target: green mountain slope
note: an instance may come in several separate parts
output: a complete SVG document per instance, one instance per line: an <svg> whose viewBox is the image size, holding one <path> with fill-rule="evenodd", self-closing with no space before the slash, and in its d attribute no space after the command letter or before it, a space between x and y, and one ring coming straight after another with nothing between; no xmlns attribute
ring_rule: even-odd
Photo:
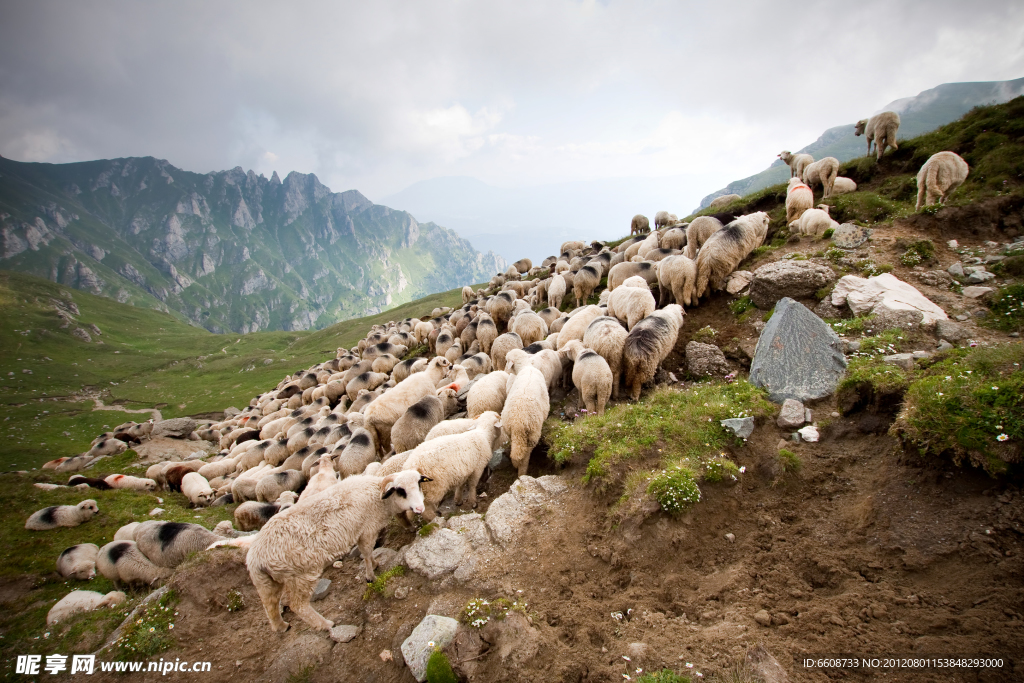
<svg viewBox="0 0 1024 683"><path fill-rule="evenodd" d="M410 214L374 204L355 190L334 194L313 175L290 173L283 182L275 174L270 180L239 168L202 175L177 169L165 161L144 157L56 165L23 163L0 158L0 266L129 303L159 310L212 331L298 330L324 327L338 321L369 314L437 292L487 279L506 267L500 256L481 254L455 233L432 223L419 224Z"/></svg>

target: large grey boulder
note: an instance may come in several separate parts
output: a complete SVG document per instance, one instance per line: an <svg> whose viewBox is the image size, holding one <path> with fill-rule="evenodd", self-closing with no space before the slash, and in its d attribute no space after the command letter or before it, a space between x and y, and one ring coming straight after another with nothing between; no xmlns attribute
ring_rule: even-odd
<svg viewBox="0 0 1024 683"><path fill-rule="evenodd" d="M405 563L411 569L423 575L429 579L433 579L455 570L471 549L470 541L466 536L446 528L439 528L426 537L419 537L405 553Z"/></svg>
<svg viewBox="0 0 1024 683"><path fill-rule="evenodd" d="M189 417L183 417L159 421L155 423L152 430L151 438L162 437L187 438L191 432L195 430L197 424L195 420Z"/></svg>
<svg viewBox="0 0 1024 683"><path fill-rule="evenodd" d="M516 480L507 492L495 499L488 508L485 519L486 525L494 540L503 547L507 547L516 536L532 507L537 506L566 490L566 484L554 474L538 478L523 476Z"/></svg>
<svg viewBox="0 0 1024 683"><path fill-rule="evenodd" d="M789 397L804 402L831 395L845 373L847 365L842 342L830 326L801 304L788 297L777 302L773 315L761 332L749 376L752 383L767 390L771 401L779 404Z"/></svg>
<svg viewBox="0 0 1024 683"><path fill-rule="evenodd" d="M808 261L784 260L768 264L755 270L750 286L750 297L755 306L763 310L769 309L784 297L799 298L810 296L836 279L836 273L828 266Z"/></svg>
<svg viewBox="0 0 1024 683"><path fill-rule="evenodd" d="M725 376L731 371L724 354L720 348L711 344L706 344L694 341L690 341L686 346L686 352L687 368L691 376L698 377Z"/></svg>
<svg viewBox="0 0 1024 683"><path fill-rule="evenodd" d="M873 230L849 223L844 223L834 230L832 240L836 246L846 249L852 249L860 246L870 238L872 231Z"/></svg>
<svg viewBox="0 0 1024 683"><path fill-rule="evenodd" d="M428 661L435 648L442 649L448 646L455 638L458 628L459 622L454 619L437 615L427 615L401 645L401 652L406 663L416 680L421 682L426 679L426 670Z"/></svg>
<svg viewBox="0 0 1024 683"><path fill-rule="evenodd" d="M939 320L936 325L935 334L939 339L943 339L949 342L960 342L969 339L971 335L969 330L959 323L949 320Z"/></svg>

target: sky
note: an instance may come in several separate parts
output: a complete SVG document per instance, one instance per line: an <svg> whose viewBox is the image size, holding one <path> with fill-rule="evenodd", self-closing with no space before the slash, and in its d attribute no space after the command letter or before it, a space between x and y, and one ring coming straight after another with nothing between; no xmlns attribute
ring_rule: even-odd
<svg viewBox="0 0 1024 683"><path fill-rule="evenodd" d="M1018 1L682 2L519 0L514 3L418 0L361 2L147 2L0 0L0 155L22 161L65 162L149 154L201 174L239 166L262 173L312 172L335 191L357 189L373 200L431 178L466 175L505 189L608 178L686 176L698 197L765 168L781 149L798 149L832 126L866 117L887 103L946 82L1002 80L1024 77L1024 3Z"/></svg>

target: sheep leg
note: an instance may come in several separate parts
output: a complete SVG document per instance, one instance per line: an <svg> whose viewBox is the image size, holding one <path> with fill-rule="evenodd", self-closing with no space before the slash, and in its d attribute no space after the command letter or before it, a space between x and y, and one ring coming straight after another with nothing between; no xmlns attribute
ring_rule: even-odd
<svg viewBox="0 0 1024 683"><path fill-rule="evenodd" d="M333 622L325 618L311 606L310 601L318 579L311 579L296 577L292 577L288 584L288 589L290 600L290 609L311 627L318 630L328 631L334 626Z"/></svg>
<svg viewBox="0 0 1024 683"><path fill-rule="evenodd" d="M512 437L512 448L510 454L510 458L513 464L517 469L519 477L525 476L527 472L531 451L522 434L514 434Z"/></svg>
<svg viewBox="0 0 1024 683"><path fill-rule="evenodd" d="M619 394L619 387L621 380L621 370L617 371L613 371L612 396L613 398L617 399Z"/></svg>
<svg viewBox="0 0 1024 683"><path fill-rule="evenodd" d="M477 508L476 490L485 468L485 467L472 473L467 484L467 495L468 501L473 509Z"/></svg>
<svg viewBox="0 0 1024 683"><path fill-rule="evenodd" d="M372 556L373 548L377 537L377 533L365 533L358 538L357 544L365 564L366 573L365 574L366 582L371 583L375 578L374 571L376 564Z"/></svg>
<svg viewBox="0 0 1024 683"><path fill-rule="evenodd" d="M281 618L281 610L280 603L284 585L275 581L268 575L261 571L255 571L250 574L251 578L263 604L272 629L276 632L285 633L291 626Z"/></svg>

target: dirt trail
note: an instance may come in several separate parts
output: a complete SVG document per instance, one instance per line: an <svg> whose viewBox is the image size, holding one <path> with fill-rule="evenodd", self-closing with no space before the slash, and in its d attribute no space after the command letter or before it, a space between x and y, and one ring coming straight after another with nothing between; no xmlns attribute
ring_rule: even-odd
<svg viewBox="0 0 1024 683"><path fill-rule="evenodd" d="M160 410L156 409L129 409L120 405L113 405L109 406L105 405L101 399L97 397L91 397L94 404L93 411L101 410L118 411L129 413L147 413L151 414L153 420L160 422L163 418Z"/></svg>

